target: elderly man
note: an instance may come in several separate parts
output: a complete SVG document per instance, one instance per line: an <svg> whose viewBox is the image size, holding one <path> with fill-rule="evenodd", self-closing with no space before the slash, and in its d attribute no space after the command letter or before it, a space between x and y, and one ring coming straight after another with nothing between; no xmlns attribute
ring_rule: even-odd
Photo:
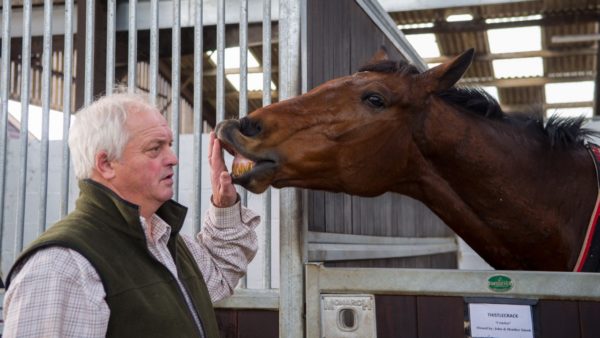
<svg viewBox="0 0 600 338"><path fill-rule="evenodd" d="M209 156L212 190L211 206L205 217L202 231L194 237L179 234L187 209L173 200L173 168L178 162L171 148L173 136L165 118L142 95L120 93L101 98L79 112L68 137L76 176L79 180L80 195L74 211L51 227L28 247L18 259L7 277L7 290L4 300L4 337L218 337L218 329L212 303L231 294L257 251L255 228L259 222L258 215L240 205L238 195L225 166L219 142L211 133Z"/></svg>

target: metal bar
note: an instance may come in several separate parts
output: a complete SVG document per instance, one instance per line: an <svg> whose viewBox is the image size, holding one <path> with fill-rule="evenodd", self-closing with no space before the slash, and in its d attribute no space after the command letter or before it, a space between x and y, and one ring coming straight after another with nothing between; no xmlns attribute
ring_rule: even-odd
<svg viewBox="0 0 600 338"><path fill-rule="evenodd" d="M320 293L362 293L387 294L409 294L464 297L473 296L495 296L515 298L519 297L532 298L576 300L600 300L600 275L593 273L552 272L515 271L477 271L455 270L379 268L327 268L320 264L307 264L307 285L316 283ZM500 293L489 288L488 278L498 275L505 275L512 281L512 289Z"/></svg>
<svg viewBox="0 0 600 338"><path fill-rule="evenodd" d="M308 243L308 261L317 262L351 260L374 259L390 258L411 257L423 256L454 252L458 251L458 246L454 240L445 243L433 244L390 245L372 244L342 244L320 243Z"/></svg>
<svg viewBox="0 0 600 338"><path fill-rule="evenodd" d="M225 94L224 96L225 88L225 0L218 0L217 3L217 66L216 89L216 123L224 120L225 114Z"/></svg>
<svg viewBox="0 0 600 338"><path fill-rule="evenodd" d="M428 69L428 67L416 51L408 41L402 32L398 29L393 21L388 14L377 1L356 0L356 2L365 12L394 45L398 50L408 61L416 66L421 71Z"/></svg>
<svg viewBox="0 0 600 338"><path fill-rule="evenodd" d="M107 7L107 38L106 61L106 94L109 95L113 93L113 89L115 81L115 61L116 17L116 0L108 0Z"/></svg>
<svg viewBox="0 0 600 338"><path fill-rule="evenodd" d="M307 228L303 207L303 194L300 189L292 188L283 188L280 193L280 296L279 329L280 337L304 337L304 314L302 310L304 306L304 289L303 264L305 260L305 245L303 235ZM286 20L279 20L279 64L280 69L279 96L282 100L298 95L300 91L300 6L301 0L287 0L279 2L279 17Z"/></svg>
<svg viewBox="0 0 600 338"><path fill-rule="evenodd" d="M271 104L271 82L272 78L271 43L271 0L263 0L263 53L262 57L263 61L263 96L262 103L263 107ZM268 289L272 288L271 277L272 264L271 255L271 225L272 227L271 218L271 204L272 202L270 186L263 194L263 211L264 219L263 223L264 229L264 240L262 245L264 258L263 273L263 288Z"/></svg>
<svg viewBox="0 0 600 338"><path fill-rule="evenodd" d="M393 0L379 0L379 1L386 11L392 12L395 11L410 11L430 9L437 9L453 7L482 6L497 4L532 1L534 0L455 0L451 1L443 0L430 0L426 1L420 0L405 0L401 1Z"/></svg>
<svg viewBox="0 0 600 338"><path fill-rule="evenodd" d="M240 5L239 39L240 53L240 76L239 107L239 118L247 117L248 109L248 62L247 64L248 56L248 0L241 0Z"/></svg>
<svg viewBox="0 0 600 338"><path fill-rule="evenodd" d="M10 88L10 75L11 21L11 0L4 0L2 7L2 54L0 70L0 92L1 108L0 131L0 252L2 252L3 246L4 222L6 170L6 166L8 119L8 100Z"/></svg>
<svg viewBox="0 0 600 338"><path fill-rule="evenodd" d="M449 237L392 237L378 236L358 235L320 232L308 231L307 240L310 243L320 243L343 244L363 244L386 245L407 245L430 244L443 244L452 242L456 242L455 236Z"/></svg>
<svg viewBox="0 0 600 338"><path fill-rule="evenodd" d="M93 86L94 54L93 56L94 46L95 6L95 0L86 0L86 7L85 11L86 15L86 21L85 25L86 29L85 35L86 39L85 44L85 71L84 78L85 76L84 87L84 106L89 105L93 99Z"/></svg>
<svg viewBox="0 0 600 338"><path fill-rule="evenodd" d="M236 289L234 294L214 304L215 308L251 309L274 310L278 310L279 298L279 292L275 289L266 290L254 289Z"/></svg>
<svg viewBox="0 0 600 338"><path fill-rule="evenodd" d="M306 308L306 337L320 337L321 335L320 298L320 264L307 264L305 268L306 284L305 282Z"/></svg>
<svg viewBox="0 0 600 338"><path fill-rule="evenodd" d="M150 100L151 104L156 105L157 101L158 70L158 58L159 52L158 48L159 42L159 34L158 23L159 17L158 4L158 0L150 0L150 15L151 19L150 36L150 53L149 76L149 86ZM201 1L197 1L196 4L199 2L201 3Z"/></svg>
<svg viewBox="0 0 600 338"><path fill-rule="evenodd" d="M73 42L73 0L65 0L65 18L64 53L63 101L63 120L62 159L61 182L61 206L60 214L61 218L67 215L68 211L69 193L70 158L68 144L68 133L70 125L71 109L72 72Z"/></svg>
<svg viewBox="0 0 600 338"><path fill-rule="evenodd" d="M45 1L44 6L44 28L42 66L43 69L42 76L42 134L40 148L40 182L38 224L38 232L41 233L46 230L46 217L47 203L49 151L49 125L50 103L50 85L52 69L52 33L51 29L52 25L52 1Z"/></svg>
<svg viewBox="0 0 600 338"><path fill-rule="evenodd" d="M137 55L137 37L136 14L136 10L137 0L129 0L129 8L128 12L129 22L128 45L128 92L132 93L135 92L136 85Z"/></svg>
<svg viewBox="0 0 600 338"><path fill-rule="evenodd" d="M240 80L239 87L240 87L238 99L239 105L239 110L238 117L241 118L247 116L248 104L248 90L247 86L248 68L247 62L248 56L248 0L240 0L240 14L239 25L240 67L239 65ZM248 202L248 194L247 190L240 186L239 191L242 206L247 206ZM240 288L247 288L247 276L245 275L240 282Z"/></svg>
<svg viewBox="0 0 600 338"><path fill-rule="evenodd" d="M203 153L202 138L203 94L203 47L203 1L197 1L195 5L194 51L194 103L193 107L194 123L194 165L193 180L194 208L195 212L193 221L194 233L198 233L201 229L202 225L202 189L201 185L202 181L202 165Z"/></svg>
<svg viewBox="0 0 600 338"><path fill-rule="evenodd" d="M15 236L15 253L22 251L23 245L25 218L27 165L29 130L29 110L31 57L31 40L30 36L31 16L31 0L25 0L23 4L23 27L21 77L21 105L20 138L20 160L17 203L17 218Z"/></svg>
<svg viewBox="0 0 600 338"><path fill-rule="evenodd" d="M181 15L180 0L173 0L173 18L172 41L172 64L171 87L172 91L171 116L171 128L173 132L173 150L177 157L179 157L179 148L180 130L179 126L180 114L180 97L181 85L180 81L181 49L181 34L180 19ZM179 185L179 166L176 166L174 172L174 182L173 187L174 195L174 199L178 201Z"/></svg>

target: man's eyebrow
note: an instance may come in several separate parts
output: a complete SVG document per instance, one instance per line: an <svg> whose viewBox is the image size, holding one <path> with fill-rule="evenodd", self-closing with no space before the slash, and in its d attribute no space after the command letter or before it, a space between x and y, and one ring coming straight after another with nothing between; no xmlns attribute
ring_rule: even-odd
<svg viewBox="0 0 600 338"><path fill-rule="evenodd" d="M157 145L168 144L172 143L172 140L169 138L155 138L150 140L149 140L142 145L146 146Z"/></svg>

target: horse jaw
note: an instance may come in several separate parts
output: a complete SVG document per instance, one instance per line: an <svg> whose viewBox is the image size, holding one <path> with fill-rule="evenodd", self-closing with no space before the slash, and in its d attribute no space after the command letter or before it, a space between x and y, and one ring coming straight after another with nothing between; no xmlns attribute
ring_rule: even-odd
<svg viewBox="0 0 600 338"><path fill-rule="evenodd" d="M238 184L250 191L257 194L264 192L272 182L273 177L279 166L279 162L278 158L275 154L270 152L258 154L251 151L253 140L247 137L240 132L240 124L239 120L224 120L216 126L215 132L224 149L233 155L239 153L250 161L254 162L252 169L238 175L232 175L232 179L233 183Z"/></svg>

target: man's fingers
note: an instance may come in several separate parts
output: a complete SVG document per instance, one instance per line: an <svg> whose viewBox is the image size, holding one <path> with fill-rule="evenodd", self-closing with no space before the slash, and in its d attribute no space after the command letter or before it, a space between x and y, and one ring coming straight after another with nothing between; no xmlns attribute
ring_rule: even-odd
<svg viewBox="0 0 600 338"><path fill-rule="evenodd" d="M222 186L229 185L227 184L232 184L232 179L230 175L225 171L224 171L220 173L220 182Z"/></svg>

